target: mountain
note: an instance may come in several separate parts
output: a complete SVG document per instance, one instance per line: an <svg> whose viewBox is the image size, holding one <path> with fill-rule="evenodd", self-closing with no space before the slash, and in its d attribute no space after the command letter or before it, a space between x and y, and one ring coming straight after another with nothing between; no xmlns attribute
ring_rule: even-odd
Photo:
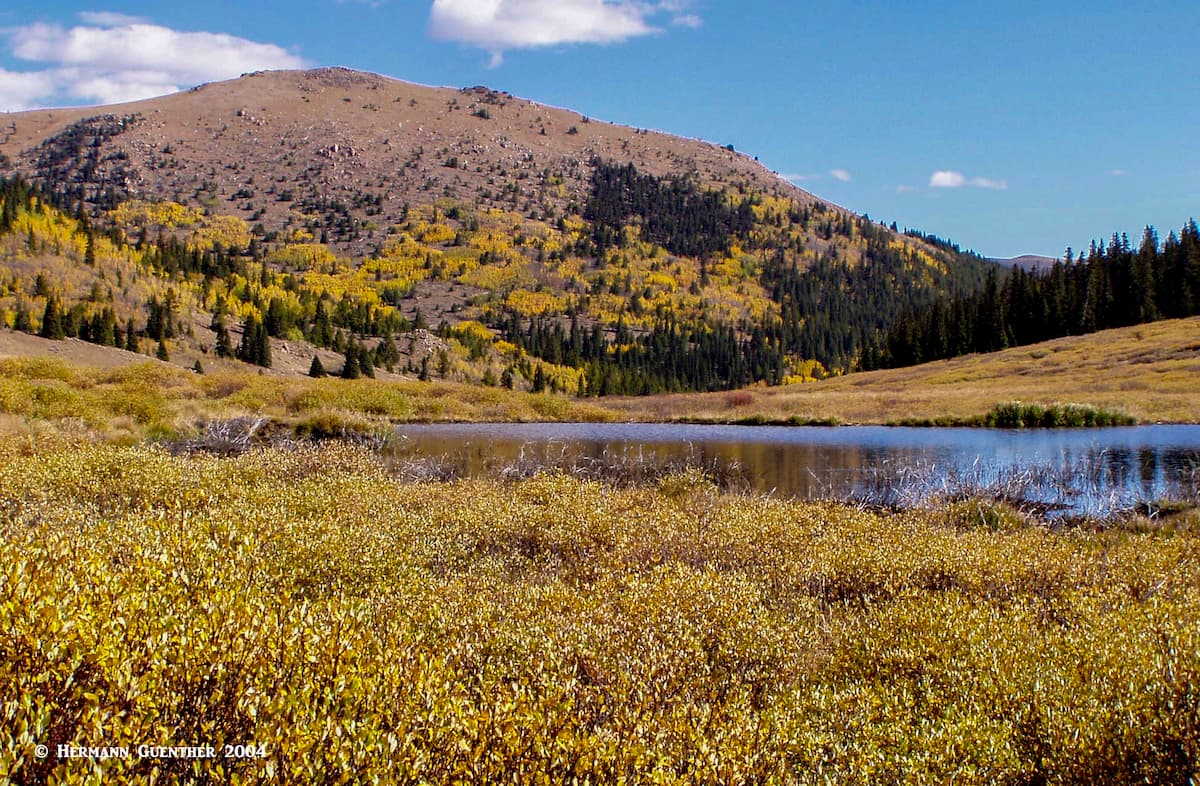
<svg viewBox="0 0 1200 786"><path fill-rule="evenodd" d="M1029 271L1040 271L1050 269L1059 259L1036 255L1022 255L1014 258L990 258L989 261L1008 269L1020 268Z"/></svg>
<svg viewBox="0 0 1200 786"><path fill-rule="evenodd" d="M259 365L271 365L271 349L298 354L335 351L357 370L360 352L403 372L586 394L727 388L757 381L775 383L853 368L864 345L901 315L949 294L973 292L983 284L987 263L916 233L903 235L798 189L731 147L614 125L479 86L460 90L419 86L371 74L331 68L310 71L258 73L161 98L103 108L39 110L0 117L0 174L7 182L1 235L9 279L0 296L2 322L41 332L52 299L64 314L66 334L89 338L93 322L103 343L120 327L129 346L168 355L174 343L203 354L223 348Z"/></svg>
<svg viewBox="0 0 1200 786"><path fill-rule="evenodd" d="M571 111L544 106L483 87L457 89L426 87L340 67L305 71L262 72L164 97L108 107L46 110L5 115L6 139L1 147L10 167L36 182L109 203L131 199L172 200L276 227L286 225L292 211L341 203L335 214L350 221L335 224L330 245L355 254L371 250L368 225L384 226L402 220L405 207L443 198L541 215L548 205L560 212L572 201L583 204L590 190L592 158L633 163L646 175L690 174L709 188L743 183L758 192L810 204L817 199L766 170L753 159L718 145L596 121Z"/></svg>

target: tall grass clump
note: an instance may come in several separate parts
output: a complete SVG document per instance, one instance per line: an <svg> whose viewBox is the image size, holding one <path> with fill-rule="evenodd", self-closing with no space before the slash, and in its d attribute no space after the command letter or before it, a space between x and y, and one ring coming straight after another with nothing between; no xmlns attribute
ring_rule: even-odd
<svg viewBox="0 0 1200 786"><path fill-rule="evenodd" d="M1028 428L1078 428L1124 426L1135 425L1137 420L1123 413L1080 404L1057 404L1045 405L1008 402L997 405L977 420L977 425L993 428L1015 429Z"/></svg>

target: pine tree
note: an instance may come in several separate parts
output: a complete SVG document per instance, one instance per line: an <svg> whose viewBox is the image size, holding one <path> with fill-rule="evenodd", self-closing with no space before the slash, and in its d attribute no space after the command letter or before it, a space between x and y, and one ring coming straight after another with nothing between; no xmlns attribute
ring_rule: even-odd
<svg viewBox="0 0 1200 786"><path fill-rule="evenodd" d="M27 306L23 299L19 301L13 327L14 330L28 333L32 331L31 317Z"/></svg>
<svg viewBox="0 0 1200 786"><path fill-rule="evenodd" d="M124 350L136 353L140 351L139 343L135 331L133 318L131 317L127 323L125 333Z"/></svg>
<svg viewBox="0 0 1200 786"><path fill-rule="evenodd" d="M359 349L358 354L360 367L363 375L373 379L375 376L374 366L371 359L371 354L363 344L358 344Z"/></svg>
<svg viewBox="0 0 1200 786"><path fill-rule="evenodd" d="M362 375L362 371L359 359L359 346L352 337L346 347L345 354L345 359L341 375L345 379L359 379Z"/></svg>
<svg viewBox="0 0 1200 786"><path fill-rule="evenodd" d="M283 302L279 297L275 297L270 300L264 324L268 335L280 338L284 337L287 326L287 321Z"/></svg>
<svg viewBox="0 0 1200 786"><path fill-rule="evenodd" d="M389 331L383 341L376 347L375 354L375 361L377 365L382 365L391 373L400 358L399 351Z"/></svg>
<svg viewBox="0 0 1200 786"><path fill-rule="evenodd" d="M63 317L57 298L52 295L48 300L43 315L41 330L39 335L44 338L55 340L63 340L65 336Z"/></svg>
<svg viewBox="0 0 1200 786"><path fill-rule="evenodd" d="M232 345L231 338L223 317L219 316L214 319L214 329L216 333L216 343L215 350L218 357L223 358L227 358L234 357L234 350Z"/></svg>
<svg viewBox="0 0 1200 786"><path fill-rule="evenodd" d="M260 324L256 333L255 360L256 364L264 368L270 368L272 364L272 359L270 341L270 337L265 325Z"/></svg>
<svg viewBox="0 0 1200 786"><path fill-rule="evenodd" d="M333 341L334 333L327 309L325 307L323 300L318 300L315 313L313 328L311 332L311 339L312 343L319 347L328 347Z"/></svg>
<svg viewBox="0 0 1200 786"><path fill-rule="evenodd" d="M269 339L264 326L254 315L249 315L244 323L242 339L238 349L237 356L240 360L267 368L271 366L271 355Z"/></svg>
<svg viewBox="0 0 1200 786"><path fill-rule="evenodd" d="M155 355L158 360L166 362L170 362L170 356L164 340L159 340Z"/></svg>
<svg viewBox="0 0 1200 786"><path fill-rule="evenodd" d="M308 375L313 378L322 378L326 376L326 371L318 355L314 354Z"/></svg>

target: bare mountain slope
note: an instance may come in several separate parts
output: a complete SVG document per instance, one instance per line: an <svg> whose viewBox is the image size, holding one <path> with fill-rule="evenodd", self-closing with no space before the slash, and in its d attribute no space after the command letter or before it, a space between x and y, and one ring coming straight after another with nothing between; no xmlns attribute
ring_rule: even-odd
<svg viewBox="0 0 1200 786"><path fill-rule="evenodd" d="M753 159L714 144L609 124L480 87L461 90L427 87L338 67L306 71L263 72L165 97L109 107L43 110L4 115L0 149L11 169L51 186L83 188L89 198L173 200L281 228L334 203L345 210L344 225L386 225L401 220L406 204L428 204L441 197L514 209L539 217L587 198L593 157L635 163L641 171L657 175L695 175L703 185L720 188L738 183L805 204L816 198L772 174ZM351 251L365 251L362 232L343 232L329 239Z"/></svg>

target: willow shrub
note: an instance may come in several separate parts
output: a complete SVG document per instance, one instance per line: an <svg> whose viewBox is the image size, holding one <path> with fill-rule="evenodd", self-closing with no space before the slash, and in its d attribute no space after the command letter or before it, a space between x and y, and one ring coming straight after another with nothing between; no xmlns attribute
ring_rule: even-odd
<svg viewBox="0 0 1200 786"><path fill-rule="evenodd" d="M60 446L39 450L27 442L0 448L0 779L18 783L180 782L579 783L1187 783L1200 761L1200 550L1194 528L1055 532L1016 520L997 523L957 508L885 515L843 506L724 495L695 471L629 490L549 474L514 482L400 483L370 453L342 445L255 452L236 458L176 457L147 447ZM223 745L260 745L264 758L202 760L120 758L58 761L56 746Z"/></svg>

